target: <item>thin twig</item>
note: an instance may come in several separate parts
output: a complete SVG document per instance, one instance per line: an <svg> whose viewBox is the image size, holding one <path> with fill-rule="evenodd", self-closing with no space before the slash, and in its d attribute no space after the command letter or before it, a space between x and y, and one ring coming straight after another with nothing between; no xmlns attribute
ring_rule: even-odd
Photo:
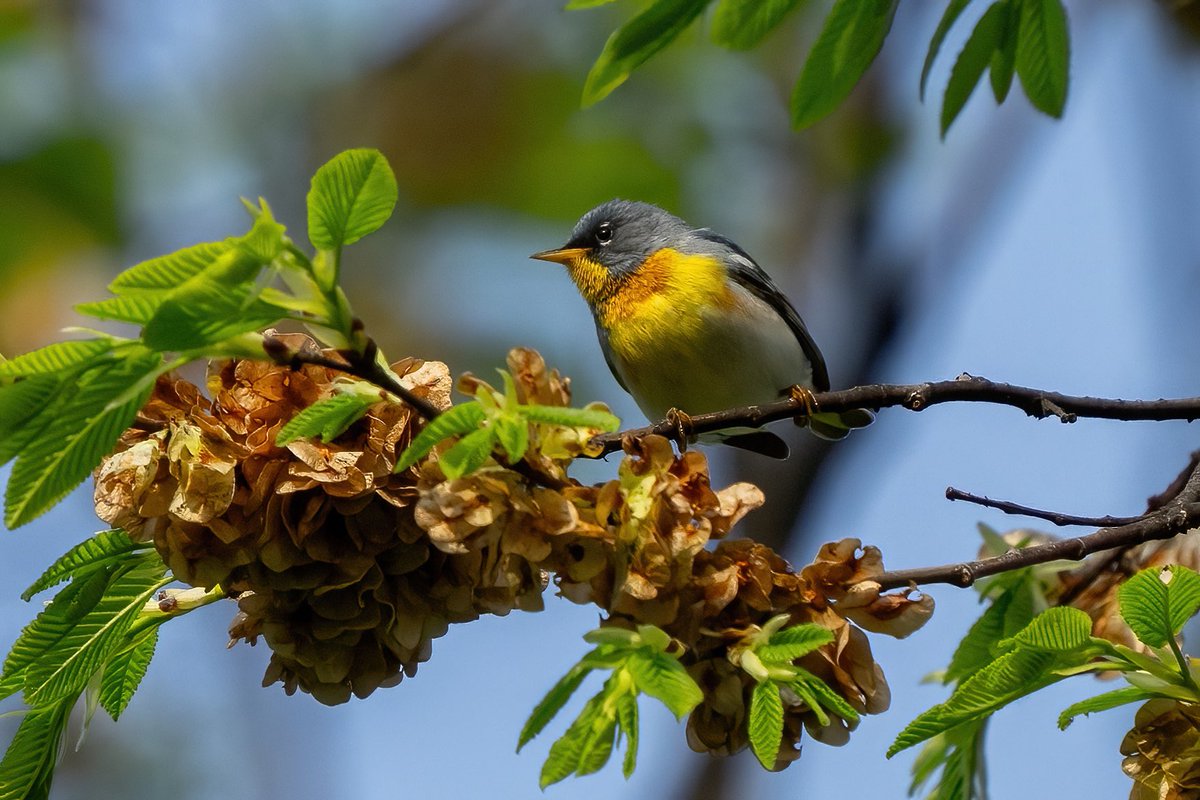
<svg viewBox="0 0 1200 800"><path fill-rule="evenodd" d="M914 411L949 402L982 402L1012 406L1036 418L1056 417L1063 422L1073 422L1079 417L1122 420L1200 420L1200 397L1151 400L1132 400L1074 396L994 381L964 374L953 380L904 385L870 385L813 394L816 406L820 412L834 412L860 408L875 410L891 407L902 407ZM757 427L776 420L802 416L806 411L802 403L788 398L770 403L690 416L689 431L698 434L744 426ZM619 449L622 436L671 435L678 427L669 421L660 421L654 425L596 437L594 442L603 447L602 455Z"/></svg>
<svg viewBox="0 0 1200 800"><path fill-rule="evenodd" d="M998 500L974 494L949 486L946 490L946 499L953 501L962 501L998 510L1006 514L1026 516L1044 520L1060 527L1070 526L1109 527L1128 525L1141 520L1145 515L1123 517L1107 516L1081 516L1034 508L1008 501Z"/></svg>

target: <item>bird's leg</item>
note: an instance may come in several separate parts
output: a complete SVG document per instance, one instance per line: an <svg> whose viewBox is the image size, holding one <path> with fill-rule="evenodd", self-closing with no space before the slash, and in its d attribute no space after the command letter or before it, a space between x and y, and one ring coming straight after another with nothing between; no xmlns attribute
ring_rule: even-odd
<svg viewBox="0 0 1200 800"><path fill-rule="evenodd" d="M690 416L677 408L672 408L667 411L665 418L668 423L675 427L673 438L678 446L680 453L686 452L688 440L691 434L693 424Z"/></svg>
<svg viewBox="0 0 1200 800"><path fill-rule="evenodd" d="M803 416L798 416L794 418L795 424L802 427L807 425L808 419L816 413L817 409L817 405L812 390L799 384L794 384L786 391L792 401L802 406L804 410Z"/></svg>

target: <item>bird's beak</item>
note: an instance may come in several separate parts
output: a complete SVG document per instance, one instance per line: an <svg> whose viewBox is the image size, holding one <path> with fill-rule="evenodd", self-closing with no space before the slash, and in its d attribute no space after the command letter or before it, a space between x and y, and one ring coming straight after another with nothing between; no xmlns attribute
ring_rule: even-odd
<svg viewBox="0 0 1200 800"><path fill-rule="evenodd" d="M532 259L547 261L567 265L586 254L588 248L574 247L571 248L559 248L542 251L531 255Z"/></svg>

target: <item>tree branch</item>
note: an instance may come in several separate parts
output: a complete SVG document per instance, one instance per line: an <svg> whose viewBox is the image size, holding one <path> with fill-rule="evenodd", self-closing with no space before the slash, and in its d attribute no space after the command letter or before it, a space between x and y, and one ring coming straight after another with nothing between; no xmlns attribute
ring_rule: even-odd
<svg viewBox="0 0 1200 800"><path fill-rule="evenodd" d="M1200 397L1151 400L1132 400L1074 396L1039 389L992 381L964 373L954 380L903 385L870 385L813 394L816 408L823 413L862 408L874 410L898 406L918 412L930 406L951 402L981 402L1013 406L1036 418L1056 417L1066 424L1080 417L1121 420L1194 420L1200 418ZM691 416L687 434L696 435L739 426L757 427L776 420L801 417L806 413L802 402L787 398L766 404L742 407ZM674 422L662 421L654 425L596 437L593 441L604 448L600 456L619 449L622 436L642 436L652 434L675 437L679 428Z"/></svg>
<svg viewBox="0 0 1200 800"><path fill-rule="evenodd" d="M1061 559L1079 561L1091 554L1117 548L1123 549L1149 541L1170 538L1200 525L1200 466L1194 466L1183 487L1170 501L1125 524L1109 526L1088 535L1010 551L995 557L962 563L881 573L876 579L884 590L909 586L945 583L966 588L982 577Z"/></svg>
<svg viewBox="0 0 1200 800"><path fill-rule="evenodd" d="M946 498L951 501L962 501L998 510L1006 514L1026 516L1047 521L1059 527L1070 526L1109 527L1132 524L1144 518L1145 514L1129 517L1100 516L1096 517L1081 516L1034 508L1007 501L997 500L963 491L949 486L946 491Z"/></svg>

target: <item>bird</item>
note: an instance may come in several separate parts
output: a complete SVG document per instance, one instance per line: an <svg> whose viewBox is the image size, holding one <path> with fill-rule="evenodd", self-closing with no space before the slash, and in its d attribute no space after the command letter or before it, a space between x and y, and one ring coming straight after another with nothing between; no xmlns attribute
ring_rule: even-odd
<svg viewBox="0 0 1200 800"><path fill-rule="evenodd" d="M709 229L695 227L658 206L645 202L616 199L603 203L582 215L565 245L533 254L530 258L562 264L591 311L603 354L613 375L650 420L673 419L682 433L690 415L770 402L790 395L810 405L811 393L827 391L831 385L824 358L797 311L758 263L733 241ZM789 455L787 444L773 432L740 426L701 437L782 460ZM837 440L874 420L869 410L822 412L810 408L810 414L796 419L821 438Z"/></svg>

